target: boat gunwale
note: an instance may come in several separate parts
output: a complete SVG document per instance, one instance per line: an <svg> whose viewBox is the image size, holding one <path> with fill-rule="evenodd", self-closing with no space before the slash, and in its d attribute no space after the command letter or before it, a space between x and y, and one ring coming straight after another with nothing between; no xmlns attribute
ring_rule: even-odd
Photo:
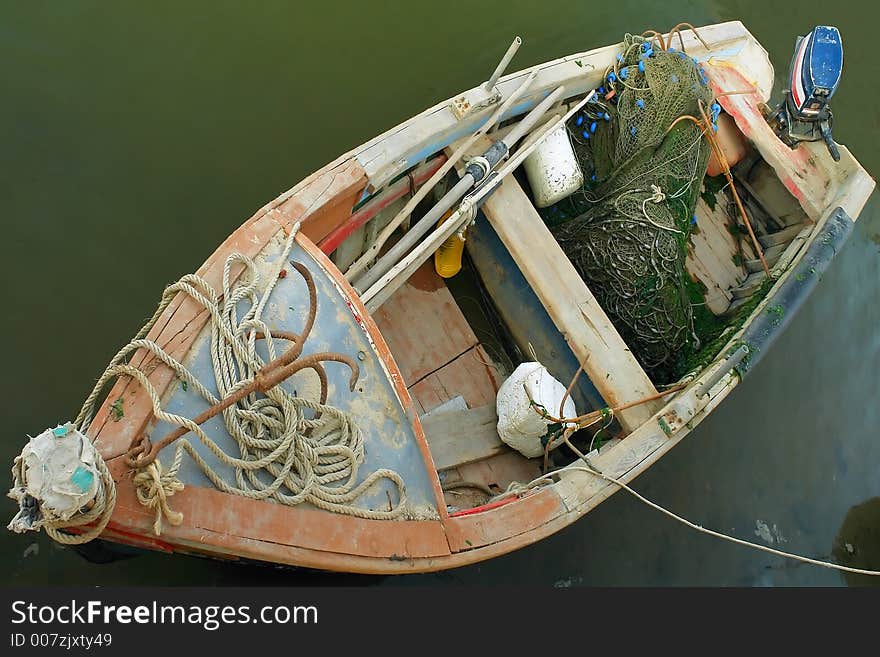
<svg viewBox="0 0 880 657"><path fill-rule="evenodd" d="M565 100L587 93L594 88L588 84L586 72L603 70L614 63L621 41L589 50L573 53L501 76L496 86L501 96L495 103L458 119L451 109L455 99L480 90L478 85L437 103L350 151L347 155L356 158L364 168L370 180L367 190L376 191L392 179L423 159L415 155L437 153L462 136L473 133L520 84L533 69L538 73L529 90L499 121L503 122L527 112L557 86L566 85ZM732 20L698 28L703 38L717 48L726 48L737 43L760 45L740 20ZM680 33L689 52L709 55L699 39L690 32ZM771 91L771 86L761 85L758 90L767 97ZM404 135L408 132L415 133L412 137ZM596 62L584 61L596 58Z"/></svg>

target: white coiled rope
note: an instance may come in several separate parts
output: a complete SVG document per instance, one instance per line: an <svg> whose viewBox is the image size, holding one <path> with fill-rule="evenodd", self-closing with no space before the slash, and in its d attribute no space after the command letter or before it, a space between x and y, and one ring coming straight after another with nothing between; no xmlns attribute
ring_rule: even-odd
<svg viewBox="0 0 880 657"><path fill-rule="evenodd" d="M277 384L263 395L254 392L222 411L225 428L240 449L237 456L228 454L191 419L164 411L159 393L142 370L129 364L128 358L142 348L173 370L188 390L190 386L211 406L253 382L256 373L276 356L269 326L262 320L262 313L292 249L298 223L290 233L264 293L259 294L260 277L254 260L236 252L225 260L222 297L200 276L190 273L165 289L156 312L131 341L114 356L83 405L74 424L85 435L102 391L113 378L124 375L135 379L150 397L155 418L191 431L219 462L234 469L235 483L225 480L186 439L177 439L172 466L164 471L158 459L136 472L133 480L140 502L157 513L153 532L160 535L163 520L178 526L184 517L170 508L167 498L185 487L177 476L184 452L189 455L214 486L225 493L289 505L307 502L326 511L370 519L393 519L403 514L406 500L404 482L396 471L378 468L358 484L358 470L364 459L364 436L350 415L332 406L294 396ZM211 314L211 357L219 398L204 386L184 365L172 357L158 343L145 338L171 300L182 291ZM115 487L105 463L98 457L98 467L106 491L85 514L70 519L65 526L79 526L98 519L98 525L83 534L65 532L64 526L44 525L52 537L65 543L81 543L96 537L106 525L115 503ZM391 482L397 491L397 502L387 510L363 509L353 503L382 478ZM264 336L269 358L266 362L255 352L258 334ZM246 269L233 285L231 269L238 263ZM246 307L243 316L238 315L242 303Z"/></svg>

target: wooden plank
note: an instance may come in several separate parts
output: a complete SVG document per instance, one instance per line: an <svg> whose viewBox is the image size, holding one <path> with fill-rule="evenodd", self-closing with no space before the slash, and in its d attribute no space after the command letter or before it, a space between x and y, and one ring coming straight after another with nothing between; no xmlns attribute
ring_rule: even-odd
<svg viewBox="0 0 880 657"><path fill-rule="evenodd" d="M419 268L407 282L402 286L372 315L391 350L407 385L410 386L447 364L478 344L478 340L441 277L435 272L432 259Z"/></svg>
<svg viewBox="0 0 880 657"><path fill-rule="evenodd" d="M459 411L449 411L425 418L422 424L428 442L435 466L438 471L490 457L505 451L507 447L500 439L497 432L497 416L495 403L480 407Z"/></svg>
<svg viewBox="0 0 880 657"><path fill-rule="evenodd" d="M445 526L450 547L453 552L465 551L487 545L519 535L539 527L564 513L566 509L561 498L549 487L504 506L472 515L450 518Z"/></svg>
<svg viewBox="0 0 880 657"><path fill-rule="evenodd" d="M780 231L775 232L759 238L760 242L764 248L769 248L775 246L787 244L804 229L804 223L791 225Z"/></svg>
<svg viewBox="0 0 880 657"><path fill-rule="evenodd" d="M463 354L447 366L438 370L435 374L441 384L449 391L460 390L468 405L472 408L495 402L497 392L503 380L500 370L493 362L483 347L479 344Z"/></svg>
<svg viewBox="0 0 880 657"><path fill-rule="evenodd" d="M770 213L777 217L784 227L790 225L802 223L807 217L795 198L785 187L778 178L776 173L766 161L762 160L750 168L748 181L744 177L739 179L754 198L758 199L760 204Z"/></svg>
<svg viewBox="0 0 880 657"><path fill-rule="evenodd" d="M738 254L737 241L727 228L728 218L722 204L726 202L723 191L717 195L715 208L711 209L703 198L699 198L696 207L697 222L689 238L689 246L685 266L692 277L698 280L707 287L706 303L711 312L718 315L726 311L731 301L730 289L739 285L746 275L742 272L742 268L734 262L734 256Z"/></svg>
<svg viewBox="0 0 880 657"><path fill-rule="evenodd" d="M615 406L656 394L656 389L546 226L529 199L513 176L508 176L481 208L516 262L579 361L585 363L585 371L607 404ZM650 402L630 408L617 415L625 431L631 431L647 420L660 406L660 402ZM483 152L491 143L485 138L475 144L474 155Z"/></svg>
<svg viewBox="0 0 880 657"><path fill-rule="evenodd" d="M390 520L368 519L329 512L304 505L290 506L228 494L214 489L188 485L169 499L170 506L184 515L184 522L178 526L163 524L161 541L172 545L193 530L205 530L219 534L262 541L274 544L356 556L385 557L404 555L411 557L448 555L449 548L439 520ZM116 482L118 499L113 518L116 527L138 536L151 536L155 512L140 504L126 464L118 458L109 466Z"/></svg>
<svg viewBox="0 0 880 657"><path fill-rule="evenodd" d="M467 411L468 407L463 397L459 395L454 397L443 404L431 410L430 412L420 415L420 420L423 425L425 421L433 417L449 412L456 412Z"/></svg>
<svg viewBox="0 0 880 657"><path fill-rule="evenodd" d="M763 158L774 170L785 187L797 200L809 219L816 221L832 201L842 179L851 173L851 168L846 161L833 163L823 143L805 143L792 150L779 140L760 112L760 104L767 98L754 94L736 94L719 97L718 101L726 112L732 116L745 137L753 143ZM750 82L732 61L711 61L705 68L714 90L749 89Z"/></svg>
<svg viewBox="0 0 880 657"><path fill-rule="evenodd" d="M481 345L476 345L449 363L424 378L409 388L411 395L418 400L426 413L456 396L461 395L471 409L494 403L496 394L501 382L501 376Z"/></svg>
<svg viewBox="0 0 880 657"><path fill-rule="evenodd" d="M345 271L352 262L359 256L363 249L367 225L365 224L353 230L351 234L332 252L331 259L332 261L340 271Z"/></svg>
<svg viewBox="0 0 880 657"><path fill-rule="evenodd" d="M513 482L527 483L541 476L543 463L543 457L528 459L514 449L507 449L501 453L476 462L464 464L456 468L445 471L444 483L448 481L453 481L457 478L462 481L482 483L496 493L501 493Z"/></svg>
<svg viewBox="0 0 880 657"><path fill-rule="evenodd" d="M420 409L420 414L429 412L450 399L453 395L451 395L436 382L436 377L429 376L408 389L414 401Z"/></svg>
<svg viewBox="0 0 880 657"><path fill-rule="evenodd" d="M785 244L780 244L766 249L763 254L769 267L773 268L787 247ZM750 273L758 272L763 270L763 266L759 259L750 259L745 262L746 266L746 270Z"/></svg>

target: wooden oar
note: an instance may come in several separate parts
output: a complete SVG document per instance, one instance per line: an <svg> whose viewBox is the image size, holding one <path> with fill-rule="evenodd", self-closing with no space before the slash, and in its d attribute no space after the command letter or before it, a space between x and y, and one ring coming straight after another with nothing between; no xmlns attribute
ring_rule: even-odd
<svg viewBox="0 0 880 657"><path fill-rule="evenodd" d="M502 139L496 141L478 157L471 160L460 180L392 247L366 272L351 283L360 292L366 290L388 271L435 226L440 218L476 184L484 180L489 172L500 162L506 158L510 150L536 123L562 95L564 87L560 86L546 96Z"/></svg>
<svg viewBox="0 0 880 657"><path fill-rule="evenodd" d="M443 166L434 173L429 180L425 182L391 221L384 227L375 240L365 251L348 269L345 273L346 279L350 282L354 281L375 258L383 246L395 231L411 214L416 207L436 185L458 162L475 142L492 128L504 115L508 110L523 94L537 75L536 67L527 76L517 89L502 103L488 120L456 150Z"/></svg>
<svg viewBox="0 0 880 657"><path fill-rule="evenodd" d="M484 183L466 197L456 212L440 225L418 246L385 274L360 296L371 314L381 306L443 242L466 223L472 220L472 214L497 187L502 183L504 178L517 168L528 155L550 134L561 126L595 96L594 90L556 121L550 120L531 134L512 158L500 169L487 176Z"/></svg>

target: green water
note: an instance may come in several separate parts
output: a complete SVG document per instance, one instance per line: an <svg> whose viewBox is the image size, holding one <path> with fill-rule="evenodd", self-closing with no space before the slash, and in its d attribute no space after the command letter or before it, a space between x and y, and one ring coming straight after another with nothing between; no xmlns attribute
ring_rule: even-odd
<svg viewBox="0 0 880 657"><path fill-rule="evenodd" d="M684 19L697 25L741 19L768 50L780 76L787 70L795 36L822 22L841 28L847 67L834 102L835 134L874 176L880 169L880 92L874 81L877 4L832 2L593 2L525 1L370 3L219 2L153 3L0 2L0 216L3 248L2 397L5 411L0 463L11 463L26 437L74 414L106 362L152 312L163 287L198 266L217 244L257 208L333 158L427 107L485 79L515 34L525 40L512 65L517 68L621 40L623 32L667 28ZM876 194L860 218L853 235L789 329L743 385L680 445L636 481L637 490L700 524L755 541L768 536L780 548L827 559L850 543L857 565L880 568L875 497L880 496L880 221ZM313 576L183 557L149 555L105 565L90 564L43 537L0 534L6 582L14 584L237 584L356 583L390 585L524 582L542 585L846 585L853 582L832 571L797 564L696 534L619 493L581 521L537 545L487 563L442 574L383 579ZM11 517L15 506L8 500L0 516Z"/></svg>

